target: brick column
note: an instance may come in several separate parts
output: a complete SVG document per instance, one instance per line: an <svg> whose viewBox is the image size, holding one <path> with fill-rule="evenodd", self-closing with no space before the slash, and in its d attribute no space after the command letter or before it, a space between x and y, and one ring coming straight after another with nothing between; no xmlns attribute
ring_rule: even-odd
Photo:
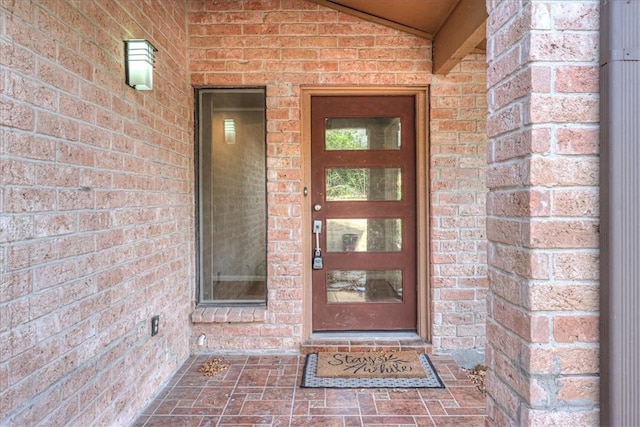
<svg viewBox="0 0 640 427"><path fill-rule="evenodd" d="M597 425L598 421L598 185L598 1L490 1L486 2L490 15L487 32L488 83L488 163L487 182L490 192L487 199L488 273L490 285L487 317L488 409L491 425Z"/></svg>

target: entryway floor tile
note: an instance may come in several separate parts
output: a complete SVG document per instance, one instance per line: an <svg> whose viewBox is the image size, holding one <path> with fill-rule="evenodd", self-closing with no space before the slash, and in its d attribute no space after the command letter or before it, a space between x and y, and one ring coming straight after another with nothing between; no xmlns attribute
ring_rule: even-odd
<svg viewBox="0 0 640 427"><path fill-rule="evenodd" d="M432 426L484 426L486 417L485 398L450 356L430 356L435 368L447 387L443 389L305 389L300 386L305 359L305 355L232 355L199 355L190 357L168 384L145 409L135 423L134 427L167 426L317 426ZM228 367L215 375L207 376L198 370L212 357L220 358L218 365Z"/></svg>

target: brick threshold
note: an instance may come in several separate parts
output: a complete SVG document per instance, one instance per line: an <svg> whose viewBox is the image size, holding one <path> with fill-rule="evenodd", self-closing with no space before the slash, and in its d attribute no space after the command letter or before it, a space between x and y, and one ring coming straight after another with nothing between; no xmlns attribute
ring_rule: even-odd
<svg viewBox="0 0 640 427"><path fill-rule="evenodd" d="M401 351L414 350L421 353L432 354L433 350L432 344L424 340L415 333L397 332L349 332L345 333L314 333L309 340L301 344L300 349L300 354L306 354L324 351L350 351L354 352L363 351Z"/></svg>

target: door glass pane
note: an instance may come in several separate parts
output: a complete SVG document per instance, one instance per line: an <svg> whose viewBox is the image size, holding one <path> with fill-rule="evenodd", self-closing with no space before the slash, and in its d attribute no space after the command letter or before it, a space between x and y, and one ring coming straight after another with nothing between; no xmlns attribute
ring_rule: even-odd
<svg viewBox="0 0 640 427"><path fill-rule="evenodd" d="M353 270L349 271L345 270L333 270L327 272L327 301L329 304L350 303L382 303L387 302L396 303L402 301L402 270L387 270L371 271Z"/></svg>
<svg viewBox="0 0 640 427"><path fill-rule="evenodd" d="M397 201L402 199L401 168L329 168L325 170L326 192L326 201Z"/></svg>
<svg viewBox="0 0 640 427"><path fill-rule="evenodd" d="M199 303L266 303L266 243L267 235L266 212L266 160L265 91L261 89L204 89L199 92L198 148L199 196Z"/></svg>
<svg viewBox="0 0 640 427"><path fill-rule="evenodd" d="M389 118L329 118L325 119L325 146L326 150L399 150L401 145L401 122L399 117Z"/></svg>
<svg viewBox="0 0 640 427"><path fill-rule="evenodd" d="M402 219L329 219L326 221L327 243L327 252L394 252L402 250Z"/></svg>

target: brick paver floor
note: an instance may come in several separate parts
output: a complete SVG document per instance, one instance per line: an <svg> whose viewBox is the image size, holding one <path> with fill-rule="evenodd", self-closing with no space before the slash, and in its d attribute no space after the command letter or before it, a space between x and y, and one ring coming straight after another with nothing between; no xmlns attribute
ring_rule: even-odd
<svg viewBox="0 0 640 427"><path fill-rule="evenodd" d="M223 355L220 364L229 365L227 369L216 375L208 377L197 370L213 355L191 356L168 384L148 406L134 424L135 427L170 426L358 426L485 426L485 398L449 356L429 356L445 385L446 389L324 389L300 388L305 355Z"/></svg>

